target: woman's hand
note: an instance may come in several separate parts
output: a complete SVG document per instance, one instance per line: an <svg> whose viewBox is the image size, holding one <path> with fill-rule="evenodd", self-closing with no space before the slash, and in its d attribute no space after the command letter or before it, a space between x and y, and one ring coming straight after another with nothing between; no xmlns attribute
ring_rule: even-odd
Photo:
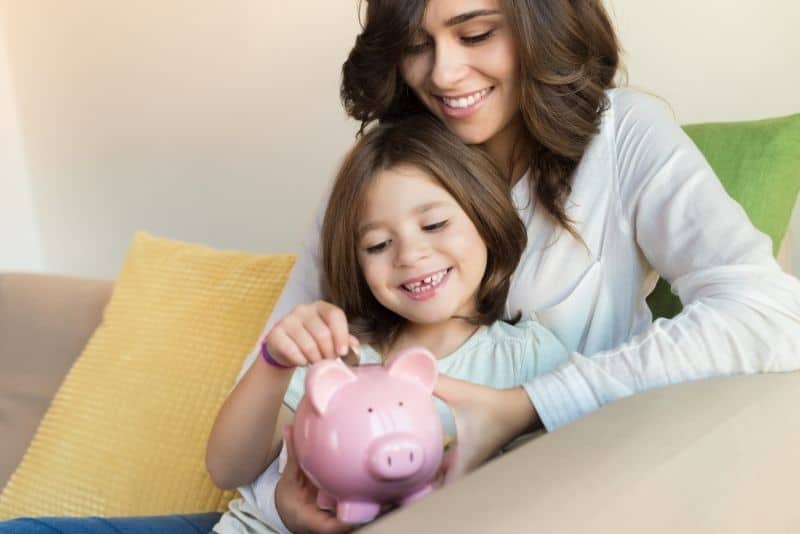
<svg viewBox="0 0 800 534"><path fill-rule="evenodd" d="M507 389L497 389L456 379L443 375L439 375L434 394L448 404L454 416L457 435L456 443L449 450L443 463L443 483L448 483L462 476L477 467L497 453L503 446L522 433L533 430L541 426L538 416L527 394L522 387Z"/></svg>
<svg viewBox="0 0 800 534"><path fill-rule="evenodd" d="M276 488L275 499L276 508L285 526L292 532L297 534L304 533L340 533L352 531L352 527L338 520L335 515L318 507L316 503L317 489L308 479L298 465L294 451L292 437L292 429L288 427L283 431L288 455L287 463Z"/></svg>
<svg viewBox="0 0 800 534"><path fill-rule="evenodd" d="M266 337L267 348L271 357L279 363L288 366L304 366L325 359L332 359L347 355L351 347L358 349L359 341L349 333L346 316L339 307L324 301L316 301L312 303L298 306L274 325Z"/></svg>

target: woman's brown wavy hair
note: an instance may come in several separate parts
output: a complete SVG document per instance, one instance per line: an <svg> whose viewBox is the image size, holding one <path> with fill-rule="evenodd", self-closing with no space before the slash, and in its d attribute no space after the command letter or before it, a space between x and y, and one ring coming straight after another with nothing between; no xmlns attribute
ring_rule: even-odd
<svg viewBox="0 0 800 534"><path fill-rule="evenodd" d="M396 122L383 122L362 135L346 157L336 177L322 224L321 243L323 292L326 299L343 309L356 336L384 348L392 344L406 320L381 305L370 291L358 262L359 226L367 191L381 171L403 165L413 166L428 175L450 194L472 221L487 248L487 265L477 294L476 315L464 318L475 324L490 324L502 318L511 278L526 245L527 233L511 202L509 187L494 162L479 149L468 147L435 118L427 114L417 114Z"/></svg>
<svg viewBox="0 0 800 534"><path fill-rule="evenodd" d="M612 86L619 64L620 49L613 26L601 0L503 0L502 4L516 41L520 64L521 94L520 109L526 132L525 146L518 147L529 163L532 194L562 226L577 236L566 213L565 202L571 191L572 176L600 124L601 116L608 104L604 91ZM343 66L341 95L347 114L362 122L362 128L374 121L390 120L426 110L402 80L398 67L415 31L421 23L426 2L422 0L368 0L362 31Z"/></svg>

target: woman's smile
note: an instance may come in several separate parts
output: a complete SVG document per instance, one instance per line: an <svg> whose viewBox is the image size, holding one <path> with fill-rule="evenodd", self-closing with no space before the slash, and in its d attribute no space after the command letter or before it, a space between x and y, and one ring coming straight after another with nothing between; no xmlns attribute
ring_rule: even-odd
<svg viewBox="0 0 800 534"><path fill-rule="evenodd" d="M505 136L505 131L520 117L520 76L516 44L500 0L430 0L426 5L421 25L400 65L400 71L405 82L423 104L466 144L486 144L487 149L497 161L507 161L518 135Z"/></svg>
<svg viewBox="0 0 800 534"><path fill-rule="evenodd" d="M476 92L460 96L439 96L442 112L446 115L456 118L463 118L467 117L480 108L489 97L495 86L492 86Z"/></svg>

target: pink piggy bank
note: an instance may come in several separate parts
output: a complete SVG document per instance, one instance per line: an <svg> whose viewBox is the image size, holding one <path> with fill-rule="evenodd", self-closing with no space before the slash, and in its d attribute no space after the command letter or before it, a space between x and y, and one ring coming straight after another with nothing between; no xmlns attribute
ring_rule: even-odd
<svg viewBox="0 0 800 534"><path fill-rule="evenodd" d="M441 421L434 404L432 393L438 374L436 358L426 349L414 348L399 353L382 365L367 365L351 368L338 360L325 360L310 366L305 382L305 393L296 410L293 432L296 453L300 467L319 489L317 503L323 509L336 509L338 519L350 523L365 523L375 518L384 503L408 503L429 493L443 455L443 433Z"/></svg>

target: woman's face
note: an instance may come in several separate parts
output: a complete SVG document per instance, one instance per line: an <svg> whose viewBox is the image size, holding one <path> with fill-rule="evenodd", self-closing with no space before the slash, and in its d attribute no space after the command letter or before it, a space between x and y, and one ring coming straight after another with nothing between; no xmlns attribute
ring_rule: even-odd
<svg viewBox="0 0 800 534"><path fill-rule="evenodd" d="M507 157L521 130L519 64L515 42L500 0L429 0L425 9L420 34L413 36L400 67L403 78L422 103L438 117L467 144L486 143L486 147L495 158Z"/></svg>

